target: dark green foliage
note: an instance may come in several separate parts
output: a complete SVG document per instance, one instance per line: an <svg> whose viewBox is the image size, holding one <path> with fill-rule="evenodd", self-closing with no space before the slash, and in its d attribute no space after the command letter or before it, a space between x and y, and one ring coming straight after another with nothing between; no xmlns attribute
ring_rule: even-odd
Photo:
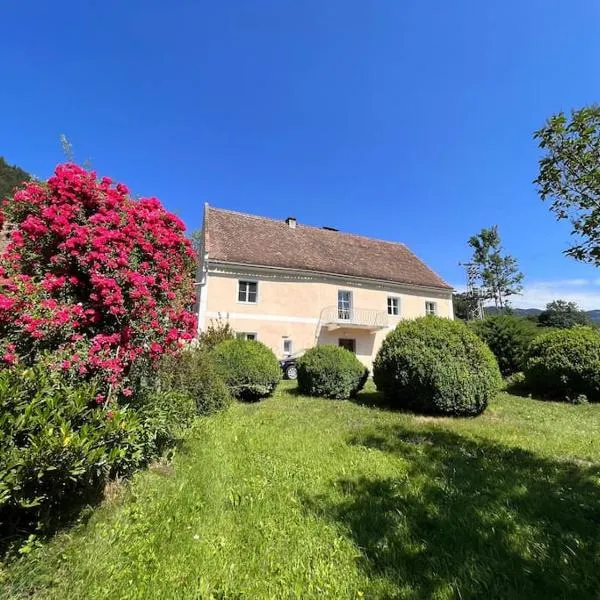
<svg viewBox="0 0 600 600"><path fill-rule="evenodd" d="M282 377L281 370L277 359L271 350L261 342L250 340L235 339L222 342L211 352L218 372L226 383L234 396L238 399L252 401L268 396L272 393Z"/></svg>
<svg viewBox="0 0 600 600"><path fill-rule="evenodd" d="M195 401L197 414L208 414L222 410L229 405L231 398L228 387L218 373L211 356L208 351L201 347L186 349L176 356L164 356L159 367L159 381L161 388L169 390L183 392Z"/></svg>
<svg viewBox="0 0 600 600"><path fill-rule="evenodd" d="M425 413L447 415L475 415L481 413L500 388L501 378L497 363L491 351L464 323L433 317L427 317L414 320L401 321L396 328L385 339L376 357L373 370L375 383L391 406L413 410Z"/></svg>
<svg viewBox="0 0 600 600"><path fill-rule="evenodd" d="M140 461L142 456L132 456L123 448L134 448L139 424L136 416L124 411L106 412L95 404L96 391L93 383L74 385L67 382L58 374L38 367L27 369L16 367L0 371L0 516L3 523L19 509L38 517L42 515L51 516L52 510L65 500L73 502L110 476L129 471L129 460Z"/></svg>
<svg viewBox="0 0 600 600"><path fill-rule="evenodd" d="M578 325L589 325L591 321L587 313L579 308L575 302L570 302L562 300L557 300L547 304L545 310L539 315L538 320L539 325L543 327L568 328Z"/></svg>
<svg viewBox="0 0 600 600"><path fill-rule="evenodd" d="M598 242L600 231L600 105L592 105L572 112L569 119L563 112L553 115L535 135L540 147L545 153L539 162L539 175L535 182L542 201L551 200L550 208L559 220L568 220L572 229L572 234L578 239L566 250L566 254L578 260L600 265L600 248Z"/></svg>
<svg viewBox="0 0 600 600"><path fill-rule="evenodd" d="M12 196L13 192L16 187L20 186L25 182L31 179L30 175L18 167L9 165L6 162L3 157L0 157L0 200Z"/></svg>
<svg viewBox="0 0 600 600"><path fill-rule="evenodd" d="M454 317L465 321L473 318L473 314L476 313L478 303L478 299L474 295L465 293L454 293L452 296L453 307L454 311Z"/></svg>
<svg viewBox="0 0 600 600"><path fill-rule="evenodd" d="M539 336L530 345L525 368L526 382L529 389L534 393L551 398L574 401L579 395L585 395L589 401L600 401L600 333L596 330L586 327L576 327L570 329L556 330Z"/></svg>
<svg viewBox="0 0 600 600"><path fill-rule="evenodd" d="M227 340L234 339L235 335L234 331L228 322L220 318L215 320L211 320L208 324L205 330L200 333L199 338L199 343L208 350L212 349L222 342Z"/></svg>
<svg viewBox="0 0 600 600"><path fill-rule="evenodd" d="M489 347L495 355L502 374L506 376L523 370L526 353L530 343L539 332L535 324L526 319L507 315L488 317L482 320L469 322L469 325L473 330Z"/></svg>
<svg viewBox="0 0 600 600"><path fill-rule="evenodd" d="M16 367L0 370L0 527L43 530L56 524L84 500L98 493L109 478L128 475L174 444L183 428L189 425L196 412L195 404L189 396L180 392L154 392L144 396L138 394L132 405L106 409L96 403L96 390L94 382L70 382L60 373L36 366L32 368Z"/></svg>
<svg viewBox="0 0 600 600"><path fill-rule="evenodd" d="M355 396L363 387L368 377L368 371L352 352L340 347L332 345L322 345L308 350L297 362L299 391L308 395L345 399Z"/></svg>

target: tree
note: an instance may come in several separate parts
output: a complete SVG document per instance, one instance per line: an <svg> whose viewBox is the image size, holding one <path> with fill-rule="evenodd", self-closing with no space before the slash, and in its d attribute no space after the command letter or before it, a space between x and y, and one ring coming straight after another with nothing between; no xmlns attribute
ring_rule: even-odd
<svg viewBox="0 0 600 600"><path fill-rule="evenodd" d="M558 220L569 220L572 227L572 235L576 236L576 242L566 250L566 254L578 260L600 265L600 105L594 105L571 112L570 121L562 111L554 115L534 135L545 154L539 161L539 174L535 181L541 200L551 200L550 210L554 212Z"/></svg>
<svg viewBox="0 0 600 600"><path fill-rule="evenodd" d="M16 166L12 166L7 164L3 157L0 157L0 200L11 195L15 188L32 179L28 173Z"/></svg>
<svg viewBox="0 0 600 600"><path fill-rule="evenodd" d="M473 250L472 262L477 266L479 279L484 300L494 300L495 306L503 310L507 308L509 304L507 298L512 295L521 293L522 287L523 275L519 270L516 259L510 255L503 255L503 250L497 225L493 225L490 229L484 228L478 234L471 237L468 242Z"/></svg>
<svg viewBox="0 0 600 600"><path fill-rule="evenodd" d="M471 319L477 304L477 299L465 292L460 293L454 293L452 298L454 311L454 317L463 320L467 320Z"/></svg>
<svg viewBox="0 0 600 600"><path fill-rule="evenodd" d="M591 320L587 314L577 306L576 302L570 302L562 300L556 300L547 304L545 310L539 315L538 319L539 325L545 327L570 328L576 325L587 325L591 324Z"/></svg>
<svg viewBox="0 0 600 600"><path fill-rule="evenodd" d="M202 247L202 229L198 229L191 232L189 236L190 241L193 249L199 261L201 259L200 254Z"/></svg>

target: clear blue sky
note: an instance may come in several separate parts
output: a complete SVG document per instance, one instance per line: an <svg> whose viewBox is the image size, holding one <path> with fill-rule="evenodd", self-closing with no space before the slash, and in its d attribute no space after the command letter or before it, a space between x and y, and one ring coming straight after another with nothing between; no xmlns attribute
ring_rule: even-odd
<svg viewBox="0 0 600 600"><path fill-rule="evenodd" d="M600 4L595 0L422 1L418 0L288 0L51 2L4 0L0 14L0 43L3 59L0 93L0 155L43 178L64 158L58 140L63 131L70 138L79 162L90 159L94 169L124 182L138 195L155 195L184 219L190 229L199 228L203 203L280 218L293 214L303 223L330 226L375 237L403 241L453 285L464 283L457 262L469 258L467 238L482 227L498 223L506 248L518 258L527 277L526 295L518 304L541 304L553 295L577 299L587 308L600 308L600 272L560 255L569 240L568 224L556 223L531 184L536 174L538 151L531 135L551 113L600 101Z"/></svg>

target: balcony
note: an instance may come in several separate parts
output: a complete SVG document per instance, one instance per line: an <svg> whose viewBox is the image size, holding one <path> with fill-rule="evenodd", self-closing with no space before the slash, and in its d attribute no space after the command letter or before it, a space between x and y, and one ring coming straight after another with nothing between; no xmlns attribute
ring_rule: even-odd
<svg viewBox="0 0 600 600"><path fill-rule="evenodd" d="M320 322L329 330L333 330L341 328L361 329L369 331L374 331L386 328L388 324L387 312L381 310L358 308L339 308L336 306L330 306L322 310Z"/></svg>

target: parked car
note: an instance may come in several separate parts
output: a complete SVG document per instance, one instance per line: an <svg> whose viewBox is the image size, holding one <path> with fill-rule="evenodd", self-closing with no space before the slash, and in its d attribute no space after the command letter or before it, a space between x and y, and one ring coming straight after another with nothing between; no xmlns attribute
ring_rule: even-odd
<svg viewBox="0 0 600 600"><path fill-rule="evenodd" d="M307 350L301 350L287 357L280 360L279 363L282 369L284 375L286 379L294 380L297 379L297 371L296 362Z"/></svg>

